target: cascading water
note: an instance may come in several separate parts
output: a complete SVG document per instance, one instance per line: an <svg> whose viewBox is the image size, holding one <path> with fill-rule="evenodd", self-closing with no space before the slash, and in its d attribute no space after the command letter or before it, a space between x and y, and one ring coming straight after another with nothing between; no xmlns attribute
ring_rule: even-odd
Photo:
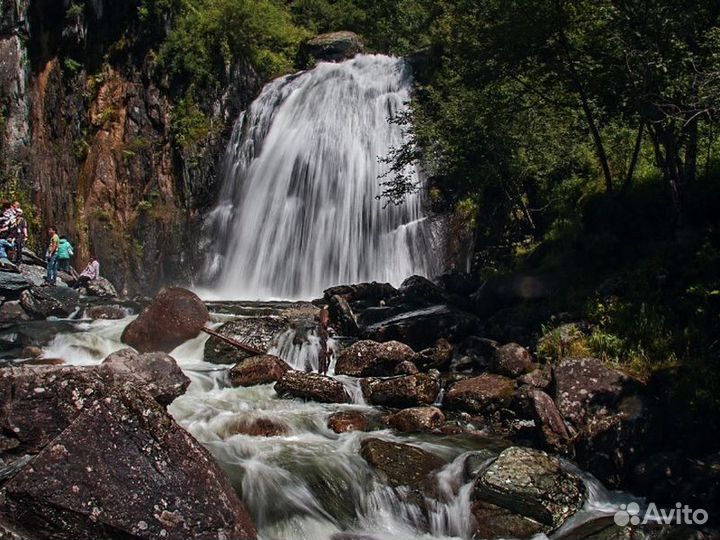
<svg viewBox="0 0 720 540"><path fill-rule="evenodd" d="M421 193L412 194L400 205L386 205L376 197L382 193L381 178L388 166L382 159L404 142L402 128L389 120L406 108L411 85L411 71L404 60L378 55L364 55L340 64L321 63L311 71L281 78L267 85L257 100L239 117L222 166L222 185L218 204L208 219L213 243L221 248L208 260L206 296L228 299L285 298L313 298L325 288L335 284L377 280L397 284L412 274L431 275L438 270L432 223L423 213ZM417 180L417 171L413 168L405 172Z"/></svg>

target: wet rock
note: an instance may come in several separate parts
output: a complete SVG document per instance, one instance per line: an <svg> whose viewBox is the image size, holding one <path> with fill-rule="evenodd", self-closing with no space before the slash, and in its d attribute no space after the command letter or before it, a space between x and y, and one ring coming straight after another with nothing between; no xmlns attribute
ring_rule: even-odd
<svg viewBox="0 0 720 540"><path fill-rule="evenodd" d="M5 301L0 308L0 324L9 323L13 323L29 321L30 317L19 301Z"/></svg>
<svg viewBox="0 0 720 540"><path fill-rule="evenodd" d="M101 376L112 385L130 382L147 392L159 403L163 405L168 405L185 392L190 383L190 379L184 374L173 357L161 352L140 354L128 348L113 353L103 360L98 369Z"/></svg>
<svg viewBox="0 0 720 540"><path fill-rule="evenodd" d="M286 372L282 378L275 384L274 388L280 397L294 397L324 403L347 403L351 401L350 397L341 382L330 377L321 375L316 373L307 373L291 370Z"/></svg>
<svg viewBox="0 0 720 540"><path fill-rule="evenodd" d="M224 435L228 437L239 434L256 437L269 437L282 436L287 434L289 430L286 425L268 418L256 418L254 419L240 418L227 425Z"/></svg>
<svg viewBox="0 0 720 540"><path fill-rule="evenodd" d="M382 342L396 340L407 344L415 350L420 350L432 346L438 339L443 338L457 342L474 333L479 327L479 320L475 315L447 305L442 304L424 308L394 313L387 318L374 323L362 329L361 333L363 338Z"/></svg>
<svg viewBox="0 0 720 540"><path fill-rule="evenodd" d="M542 524L528 517L518 514L507 509L484 501L475 501L471 507L471 513L473 517L473 539L481 539L490 540L498 538L507 538L528 539L544 531L546 527Z"/></svg>
<svg viewBox="0 0 720 540"><path fill-rule="evenodd" d="M89 281L85 287L87 295L102 298L117 298L118 296L117 291L110 281L101 276L93 280Z"/></svg>
<svg viewBox="0 0 720 540"><path fill-rule="evenodd" d="M364 397L370 404L397 408L413 407L433 404L440 390L440 384L438 378L425 374L418 374L384 379L369 378L361 380L361 386Z"/></svg>
<svg viewBox="0 0 720 540"><path fill-rule="evenodd" d="M501 375L513 378L516 378L533 370L534 366L532 357L528 350L516 343L509 343L496 349L493 356L493 371Z"/></svg>
<svg viewBox="0 0 720 540"><path fill-rule="evenodd" d="M46 318L51 316L64 317L68 317L77 309L79 297L77 292L67 287L33 287L21 293L20 302L23 308L29 313L37 317Z"/></svg>
<svg viewBox="0 0 720 540"><path fill-rule="evenodd" d="M94 306L85 310L85 315L89 318L95 320L117 320L122 319L128 316L127 311L121 307L113 305L106 305L102 306Z"/></svg>
<svg viewBox="0 0 720 540"><path fill-rule="evenodd" d="M490 413L509 406L515 391L515 383L511 379L499 375L483 374L479 376L462 380L451 386L444 399L444 405L450 408L457 409L472 413Z"/></svg>
<svg viewBox="0 0 720 540"><path fill-rule="evenodd" d="M370 282L351 285L341 285L329 288L324 291L324 299L328 304L331 297L335 295L342 296L349 304L360 303L367 305L376 305L393 297L397 294L397 290L389 283Z"/></svg>
<svg viewBox="0 0 720 540"><path fill-rule="evenodd" d="M542 390L546 390L550 387L552 380L551 370L543 366L523 375L518 378L518 384L531 386Z"/></svg>
<svg viewBox="0 0 720 540"><path fill-rule="evenodd" d="M317 61L328 61L337 62L351 58L357 54L363 52L364 48L362 41L357 34L347 31L338 31L329 33L321 34L311 39L302 45L301 50L301 55L305 58L307 63L310 59Z"/></svg>
<svg viewBox="0 0 720 540"><path fill-rule="evenodd" d="M0 259L0 272L5 272L20 273L19 268L14 263L7 259Z"/></svg>
<svg viewBox="0 0 720 540"><path fill-rule="evenodd" d="M335 373L357 377L370 376L383 376L393 374L396 366L405 361L412 361L415 357L415 353L408 345L395 341L380 343L369 340L363 340L355 343L341 352L336 362Z"/></svg>
<svg viewBox="0 0 720 540"><path fill-rule="evenodd" d="M414 275L405 279L398 290L398 294L390 303L394 305L403 305L413 307L424 307L445 302L445 294L442 288L426 278L418 275Z"/></svg>
<svg viewBox="0 0 720 540"><path fill-rule="evenodd" d="M283 317L267 316L242 317L224 324L217 331L224 336L228 337L249 345L259 350L264 351L268 350L279 335L291 325L290 321ZM252 355L211 336L206 342L204 352L205 361L216 364L236 364Z"/></svg>
<svg viewBox="0 0 720 540"><path fill-rule="evenodd" d="M36 358L42 356L43 352L41 348L33 346L25 346L21 352L21 356L25 358Z"/></svg>
<svg viewBox="0 0 720 540"><path fill-rule="evenodd" d="M341 295L334 295L330 298L329 305L329 312L331 325L339 335L346 336L355 337L359 335L359 328L354 314L348 302Z"/></svg>
<svg viewBox="0 0 720 540"><path fill-rule="evenodd" d="M563 418L551 397L541 390L534 388L530 388L528 394L531 417L534 421L539 438L543 445L548 449L555 452L567 452L571 441L571 438L566 426Z"/></svg>
<svg viewBox="0 0 720 540"><path fill-rule="evenodd" d="M369 438L362 441L361 446L361 456L378 471L391 486L408 486L416 488L422 487L430 475L444 465L444 461L431 453L412 445L397 443L376 438Z"/></svg>
<svg viewBox="0 0 720 540"><path fill-rule="evenodd" d="M228 375L230 382L233 386L244 386L244 387L270 383L279 381L287 371L291 369L287 363L278 357L273 355L261 355L249 358L237 364L228 371Z"/></svg>
<svg viewBox="0 0 720 540"><path fill-rule="evenodd" d="M562 469L560 461L544 452L527 448L512 447L503 451L496 460L480 473L474 485L474 496L476 500L493 504L542 524L546 533L555 530L581 507L585 498L585 489L581 479L577 476Z"/></svg>
<svg viewBox="0 0 720 540"><path fill-rule="evenodd" d="M172 287L160 291L155 297L150 305L133 321L124 330L121 338L123 342L135 348L140 352L149 352L156 351L169 352L186 341L195 338L209 319L209 314L207 308L200 298L192 292L182 288Z"/></svg>
<svg viewBox="0 0 720 540"><path fill-rule="evenodd" d="M337 433L340 433L354 431L366 431L369 426L369 421L360 411L341 411L332 414L328 419L327 424L330 429Z"/></svg>
<svg viewBox="0 0 720 540"><path fill-rule="evenodd" d="M19 268L21 274L30 282L35 286L40 286L44 284L47 273L46 268L42 266L31 264L20 264L18 268Z"/></svg>
<svg viewBox="0 0 720 540"><path fill-rule="evenodd" d="M96 400L84 411L28 465L12 478L3 488L2 512L8 522L33 537L67 540L92 540L103 538L252 539L256 538L255 530L247 511L224 474L207 451L184 430L147 394L126 385L115 389L104 399Z"/></svg>
<svg viewBox="0 0 720 540"><path fill-rule="evenodd" d="M24 276L20 274L8 272L0 272L0 295L6 298L13 299L17 299L23 291L33 286L33 283Z"/></svg>
<svg viewBox="0 0 720 540"><path fill-rule="evenodd" d="M415 361L418 366L425 370L431 369L446 370L450 365L453 357L454 349L453 345L444 338L440 338L436 342L433 347L428 348L421 351Z"/></svg>
<svg viewBox="0 0 720 540"><path fill-rule="evenodd" d="M415 407L402 410L392 415L388 419L388 424L399 431L408 433L417 432L432 431L440 428L445 422L445 416L439 408L435 407Z"/></svg>
<svg viewBox="0 0 720 540"><path fill-rule="evenodd" d="M417 366L412 362L407 360L398 364L393 370L393 375L411 375L419 373Z"/></svg>

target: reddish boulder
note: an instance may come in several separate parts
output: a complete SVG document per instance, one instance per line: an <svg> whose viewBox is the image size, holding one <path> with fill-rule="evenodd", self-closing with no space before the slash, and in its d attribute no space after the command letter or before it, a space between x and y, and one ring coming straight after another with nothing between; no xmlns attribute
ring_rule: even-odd
<svg viewBox="0 0 720 540"><path fill-rule="evenodd" d="M384 379L367 378L361 381L362 393L370 404L398 408L412 407L433 404L440 390L440 383L436 378L426 374L418 374Z"/></svg>
<svg viewBox="0 0 720 540"><path fill-rule="evenodd" d="M224 435L228 437L239 434L251 436L270 437L281 436L287 434L288 430L287 426L268 418L257 418L253 419L239 418L227 425Z"/></svg>
<svg viewBox="0 0 720 540"><path fill-rule="evenodd" d="M445 416L439 408L435 407L415 407L402 410L390 416L387 421L389 425L399 431L408 433L417 432L432 431L441 428L445 421Z"/></svg>
<svg viewBox="0 0 720 540"><path fill-rule="evenodd" d="M454 349L453 345L444 338L440 338L436 342L434 346L423 350L419 353L415 362L424 370L432 369L445 370L449 367L453 357Z"/></svg>
<svg viewBox="0 0 720 540"><path fill-rule="evenodd" d="M122 342L132 346L140 352L149 352L158 351L169 352L183 343L198 336L201 330L209 319L209 313L206 306L199 297L190 291L182 288L172 287L160 291L155 297L149 306L133 321L125 329L121 338Z"/></svg>
<svg viewBox="0 0 720 540"><path fill-rule="evenodd" d="M523 375L518 378L518 383L522 385L528 385L542 390L546 390L550 387L552 380L552 375L550 369L546 367L541 367Z"/></svg>
<svg viewBox="0 0 720 540"><path fill-rule="evenodd" d="M499 409L509 407L515 391L515 383L511 379L499 375L483 374L479 376L463 380L454 384L445 395L444 403L447 407L473 413L480 413L493 412Z"/></svg>
<svg viewBox="0 0 720 540"><path fill-rule="evenodd" d="M509 343L496 349L493 355L493 370L497 373L508 377L515 378L520 376L533 370L534 366L532 356L527 349L515 343Z"/></svg>
<svg viewBox="0 0 720 540"><path fill-rule="evenodd" d="M237 364L228 371L228 376L231 383L234 387L240 386L244 387L270 383L279 381L287 371L291 369L287 363L278 357L273 355L261 355L249 358Z"/></svg>
<svg viewBox="0 0 720 540"><path fill-rule="evenodd" d="M333 378L315 373L307 373L291 370L286 372L282 378L275 384L274 388L280 397L294 397L324 403L348 403L352 400L341 382Z"/></svg>
<svg viewBox="0 0 720 540"><path fill-rule="evenodd" d="M391 486L408 486L416 488L423 486L430 474L444 466L444 461L435 455L415 446L388 441L376 438L369 438L362 441L361 446L361 455L366 461L382 474Z"/></svg>
<svg viewBox="0 0 720 540"><path fill-rule="evenodd" d="M408 345L395 341L389 341L384 343L368 340L363 340L355 343L341 352L336 363L335 370L336 374L358 377L371 376L383 376L392 375L396 366L404 361L412 361L415 357L415 353Z"/></svg>
<svg viewBox="0 0 720 540"><path fill-rule="evenodd" d="M366 417L360 411L341 411L332 414L328 419L327 424L330 429L337 433L340 433L354 431L367 431L369 423Z"/></svg>

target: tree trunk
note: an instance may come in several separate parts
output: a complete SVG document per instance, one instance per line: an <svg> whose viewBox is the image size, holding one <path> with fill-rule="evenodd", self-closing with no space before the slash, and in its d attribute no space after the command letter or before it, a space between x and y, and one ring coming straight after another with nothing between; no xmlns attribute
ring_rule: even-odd
<svg viewBox="0 0 720 540"><path fill-rule="evenodd" d="M638 161L640 150L641 150L645 124L642 120L639 127L631 159L623 185L622 190L623 193L627 191L632 183L635 169Z"/></svg>

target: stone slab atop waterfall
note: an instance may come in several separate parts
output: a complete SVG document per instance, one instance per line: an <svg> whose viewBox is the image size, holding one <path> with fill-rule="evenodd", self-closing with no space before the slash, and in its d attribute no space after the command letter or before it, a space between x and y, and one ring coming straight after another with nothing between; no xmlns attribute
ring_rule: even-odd
<svg viewBox="0 0 720 540"><path fill-rule="evenodd" d="M209 219L210 239L219 248L207 263L206 281L213 284L209 296L228 299L253 298L310 298L318 296L324 288L337 284L376 280L398 284L411 274L431 275L438 270L437 247L433 240L433 224L424 211L421 190L399 206L387 205L380 199L382 178L388 166L382 159L404 142L402 128L390 120L407 108L412 82L411 71L405 60L379 55L362 55L340 64L322 63L310 71L278 79L268 84L255 102L238 120L224 160L220 198ZM406 172L419 181L416 169Z"/></svg>

